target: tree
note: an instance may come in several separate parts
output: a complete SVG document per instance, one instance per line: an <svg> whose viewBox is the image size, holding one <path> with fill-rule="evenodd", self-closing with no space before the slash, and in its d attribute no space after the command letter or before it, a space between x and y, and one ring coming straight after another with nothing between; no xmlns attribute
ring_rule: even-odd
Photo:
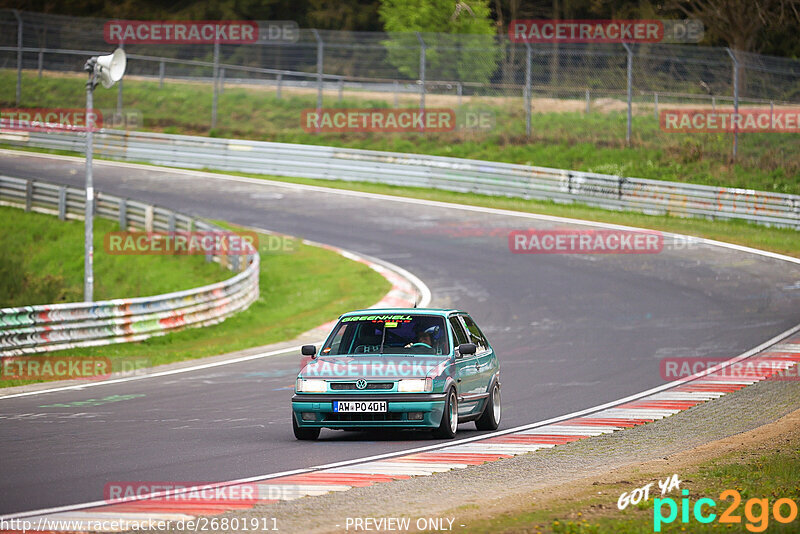
<svg viewBox="0 0 800 534"><path fill-rule="evenodd" d="M702 20L707 33L723 41L730 47L740 66L738 70L738 82L741 94L746 93L749 77L747 71L749 64L746 60L748 52L758 52L766 42L765 36L789 27L793 23L800 21L800 0L671 0L670 6L689 17Z"/></svg>
<svg viewBox="0 0 800 534"><path fill-rule="evenodd" d="M491 17L487 0L382 0L378 12L385 29L390 35L390 39L384 42L390 62L403 74L411 78L419 78L421 44L415 32L420 32L426 46L425 62L426 68L426 78L447 81L464 81L487 83L495 71L500 51L495 38L495 24Z"/></svg>
<svg viewBox="0 0 800 534"><path fill-rule="evenodd" d="M313 28L348 31L380 31L380 26L377 13L379 4L378 0L367 2L360 0L309 0L309 9L306 15L309 26Z"/></svg>
<svg viewBox="0 0 800 534"><path fill-rule="evenodd" d="M688 17L702 20L707 32L721 39L736 51L757 52L760 48L759 38L764 30L778 29L792 22L800 22L800 0L671 0L667 6L676 9Z"/></svg>

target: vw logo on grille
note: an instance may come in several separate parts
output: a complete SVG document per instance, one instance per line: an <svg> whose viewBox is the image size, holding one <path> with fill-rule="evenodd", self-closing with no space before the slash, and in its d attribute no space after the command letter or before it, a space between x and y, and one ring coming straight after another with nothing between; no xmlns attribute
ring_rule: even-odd
<svg viewBox="0 0 800 534"><path fill-rule="evenodd" d="M367 386L367 381L363 379L358 379L355 384L357 389L362 390L366 388Z"/></svg>

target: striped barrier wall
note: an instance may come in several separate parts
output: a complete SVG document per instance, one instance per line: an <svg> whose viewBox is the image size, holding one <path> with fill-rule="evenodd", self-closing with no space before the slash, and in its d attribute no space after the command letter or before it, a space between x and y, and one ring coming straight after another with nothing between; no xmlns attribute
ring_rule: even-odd
<svg viewBox="0 0 800 534"><path fill-rule="evenodd" d="M759 224L800 229L800 195L655 180L516 164L417 154L409 154L345 148L116 130L102 130L95 135L95 154L108 158L176 167L244 172L270 175L367 182L404 186L569 203L578 202L611 210L631 210L651 214L666 214L717 219L740 219ZM78 132L27 132L0 129L0 142L21 147L34 147L82 152L85 147L85 135Z"/></svg>
<svg viewBox="0 0 800 534"><path fill-rule="evenodd" d="M154 296L91 302L51 304L0 309L0 357L53 351L72 348L138 341L185 327L202 327L220 322L233 314L246 309L259 295L260 258L257 252L244 256L219 254L206 256L207 261L217 261L236 274L227 280L197 288ZM36 181L0 176L0 205L57 215L61 220L82 218L85 194L83 190ZM142 229L146 231L189 231L220 232L224 229L165 209L96 192L97 216L118 220L122 229Z"/></svg>

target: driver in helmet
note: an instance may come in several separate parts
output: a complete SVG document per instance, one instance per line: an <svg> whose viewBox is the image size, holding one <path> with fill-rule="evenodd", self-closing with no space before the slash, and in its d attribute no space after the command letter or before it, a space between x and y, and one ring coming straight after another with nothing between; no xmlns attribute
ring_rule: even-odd
<svg viewBox="0 0 800 534"><path fill-rule="evenodd" d="M405 348L411 348L415 347L432 349L434 346L434 339L439 330L439 326L436 325L420 331L417 334L415 342L410 343L405 346Z"/></svg>

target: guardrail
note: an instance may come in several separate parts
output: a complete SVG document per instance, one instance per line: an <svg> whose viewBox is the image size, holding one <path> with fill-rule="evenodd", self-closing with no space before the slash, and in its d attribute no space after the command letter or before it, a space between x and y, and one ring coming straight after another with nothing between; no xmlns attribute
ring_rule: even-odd
<svg viewBox="0 0 800 534"><path fill-rule="evenodd" d="M0 357L52 351L77 347L94 346L141 340L185 327L200 327L220 322L231 315L248 307L259 295L259 256L257 252L246 256L228 255L206 255L207 261L216 261L238 274L224 281L197 288L160 295L92 302L52 304L0 309ZM83 218L85 197L85 190L43 182L0 176L0 205L20 207L26 210L58 215L61 220ZM97 192L95 198L97 216L118 220L122 230L141 229L145 231L224 231L218 227L166 209Z"/></svg>
<svg viewBox="0 0 800 534"><path fill-rule="evenodd" d="M740 219L764 225L800 228L800 196L744 189L717 187L467 159L330 147L112 130L104 130L95 136L95 153L109 158L188 168L203 168L288 176L370 182L554 201L561 203L578 202L607 209L640 211L649 214L664 214L722 219ZM13 145L83 152L86 135L79 132L12 132L0 133L0 141Z"/></svg>

